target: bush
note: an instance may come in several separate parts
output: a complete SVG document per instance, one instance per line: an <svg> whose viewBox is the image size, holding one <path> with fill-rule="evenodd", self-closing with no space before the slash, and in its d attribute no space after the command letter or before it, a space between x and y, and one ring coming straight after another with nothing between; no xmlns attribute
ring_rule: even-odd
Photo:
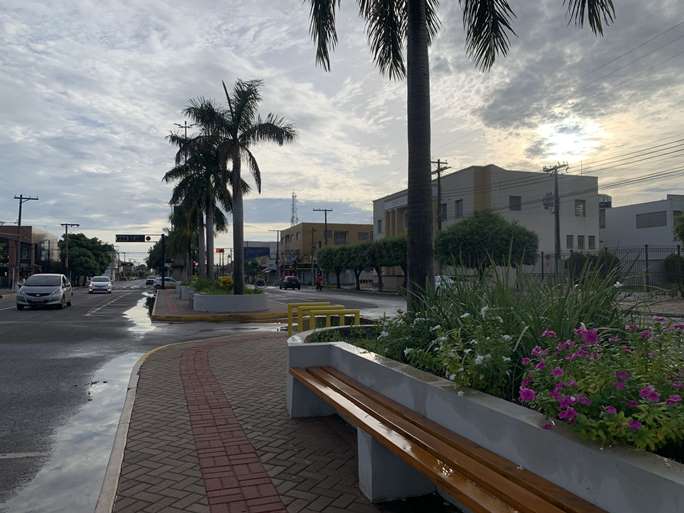
<svg viewBox="0 0 684 513"><path fill-rule="evenodd" d="M667 257L664 261L665 273L667 281L673 284L681 284L684 280L684 257L673 254Z"/></svg>
<svg viewBox="0 0 684 513"><path fill-rule="evenodd" d="M555 332L548 330L544 340L522 360L528 369L519 389L519 400L544 413L551 421L546 427L552 428L556 421L568 424L583 436L605 445L616 444L629 444L641 449L656 450L682 443L684 439L684 411L681 394L684 387L684 325L664 324L664 319L659 319L652 329L641 330L629 324L624 330L596 330L580 326L572 338L559 337Z"/></svg>
<svg viewBox="0 0 684 513"><path fill-rule="evenodd" d="M597 254L572 253L566 260L564 264L567 271L572 278L576 278L587 272L596 272L602 276L607 276L612 274L617 280L621 269L621 265L619 259L614 255L605 250Z"/></svg>

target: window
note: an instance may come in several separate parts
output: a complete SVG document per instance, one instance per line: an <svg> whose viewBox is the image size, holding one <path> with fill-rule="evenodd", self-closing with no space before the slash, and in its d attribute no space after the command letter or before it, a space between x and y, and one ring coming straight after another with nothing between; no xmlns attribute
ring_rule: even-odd
<svg viewBox="0 0 684 513"><path fill-rule="evenodd" d="M566 249L573 249L573 245L574 237L573 235L567 235L566 238Z"/></svg>
<svg viewBox="0 0 684 513"><path fill-rule="evenodd" d="M580 217L586 217L586 200L575 200L575 216Z"/></svg>
<svg viewBox="0 0 684 513"><path fill-rule="evenodd" d="M650 228L655 227L666 226L667 222L667 211L657 211L659 212L654 212L639 214L636 215L636 229L645 228Z"/></svg>
<svg viewBox="0 0 684 513"><path fill-rule="evenodd" d="M455 218L462 218L463 216L463 200L461 199L457 199L459 200L455 200Z"/></svg>
<svg viewBox="0 0 684 513"><path fill-rule="evenodd" d="M521 210L522 202L522 197L520 196L509 196L509 209L513 211L519 211Z"/></svg>
<svg viewBox="0 0 684 513"><path fill-rule="evenodd" d="M599 212L599 228L601 229L605 229L606 227L606 209L600 209Z"/></svg>
<svg viewBox="0 0 684 513"><path fill-rule="evenodd" d="M334 244L337 245L343 245L347 243L347 233L349 232L343 231L335 231L334 234Z"/></svg>
<svg viewBox="0 0 684 513"><path fill-rule="evenodd" d="M588 237L588 248L589 250L593 250L596 249L596 240L595 236L591 235L589 236Z"/></svg>
<svg viewBox="0 0 684 513"><path fill-rule="evenodd" d="M578 235L577 238L577 249L580 250L584 250L585 248L585 236L583 235Z"/></svg>
<svg viewBox="0 0 684 513"><path fill-rule="evenodd" d="M370 238L370 234L367 232L358 232L358 240L363 241L368 241Z"/></svg>
<svg viewBox="0 0 684 513"><path fill-rule="evenodd" d="M445 203L441 203L443 204L440 204L439 214L441 222L442 221L446 221L447 219L447 204Z"/></svg>
<svg viewBox="0 0 684 513"><path fill-rule="evenodd" d="M380 234L384 233L383 232L383 223L382 219L378 219L376 222L377 226L377 232Z"/></svg>

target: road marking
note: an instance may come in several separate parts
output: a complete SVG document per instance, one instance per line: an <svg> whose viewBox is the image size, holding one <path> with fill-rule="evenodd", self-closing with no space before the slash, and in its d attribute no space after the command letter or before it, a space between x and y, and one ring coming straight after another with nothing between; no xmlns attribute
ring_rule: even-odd
<svg viewBox="0 0 684 513"><path fill-rule="evenodd" d="M46 452L25 452L23 453L0 453L0 460L13 459L20 459L42 457L50 455Z"/></svg>
<svg viewBox="0 0 684 513"><path fill-rule="evenodd" d="M104 308L132 294L130 293L127 293L115 298L110 301L103 304L88 311L85 315L85 317L90 317Z"/></svg>
<svg viewBox="0 0 684 513"><path fill-rule="evenodd" d="M0 308L0 311L7 310L11 310L16 308L16 306L12 306L14 307L2 308Z"/></svg>

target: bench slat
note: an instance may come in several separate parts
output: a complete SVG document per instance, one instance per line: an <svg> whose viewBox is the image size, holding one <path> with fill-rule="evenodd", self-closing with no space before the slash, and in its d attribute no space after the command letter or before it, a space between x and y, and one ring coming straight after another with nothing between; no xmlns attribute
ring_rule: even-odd
<svg viewBox="0 0 684 513"><path fill-rule="evenodd" d="M559 508L494 470L433 435L421 425L412 423L387 407L382 403L371 398L363 391L341 381L324 368L311 368L307 371L312 374L352 401L367 412L436 456L446 460L464 475L522 513L567 513L569 510Z"/></svg>
<svg viewBox="0 0 684 513"><path fill-rule="evenodd" d="M441 425L357 382L348 376L331 367L325 367L324 370L338 379L359 390L373 399L399 414L414 424L421 426L450 445L491 468L516 483L535 493L564 511L575 513L605 513L605 511L551 482L527 470L519 468L516 464L478 445L470 440L447 429Z"/></svg>
<svg viewBox="0 0 684 513"><path fill-rule="evenodd" d="M471 480L462 475L449 463L441 460L411 440L394 431L338 392L307 371L307 369L291 368L290 373L306 387L341 414L353 425L372 435L374 439L408 464L419 470L475 513L515 513L515 510Z"/></svg>

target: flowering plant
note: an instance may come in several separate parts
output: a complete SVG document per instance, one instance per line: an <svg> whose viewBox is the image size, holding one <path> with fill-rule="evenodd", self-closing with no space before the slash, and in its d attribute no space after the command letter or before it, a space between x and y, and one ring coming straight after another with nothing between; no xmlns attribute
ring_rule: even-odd
<svg viewBox="0 0 684 513"><path fill-rule="evenodd" d="M545 427L552 428L557 421L567 424L584 436L604 444L627 444L643 449L654 450L680 443L684 440L684 407L681 402L684 391L684 325L668 323L663 319L656 319L656 323L648 330L629 325L619 332L608 330L601 331L581 325L572 338L566 339L547 335L521 362L527 369L519 389L519 401L545 414L550 421Z"/></svg>

